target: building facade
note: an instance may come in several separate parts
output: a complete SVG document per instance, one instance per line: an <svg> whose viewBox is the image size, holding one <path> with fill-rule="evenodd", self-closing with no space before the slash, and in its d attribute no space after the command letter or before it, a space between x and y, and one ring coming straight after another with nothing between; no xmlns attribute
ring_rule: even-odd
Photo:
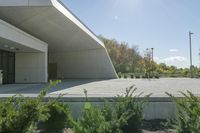
<svg viewBox="0 0 200 133"><path fill-rule="evenodd" d="M97 79L104 78L118 78L109 56L103 43L96 37L94 33L90 30L76 17L58 0L0 0L0 68L3 72L3 83L7 84L14 83L41 83L46 82L50 79L61 79L68 78L72 79L77 78L79 79L84 78L93 78Z"/></svg>

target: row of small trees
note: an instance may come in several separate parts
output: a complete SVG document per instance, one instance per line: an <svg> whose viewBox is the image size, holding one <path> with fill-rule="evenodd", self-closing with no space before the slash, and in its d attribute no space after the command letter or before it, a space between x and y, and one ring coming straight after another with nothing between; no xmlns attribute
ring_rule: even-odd
<svg viewBox="0 0 200 133"><path fill-rule="evenodd" d="M145 51L143 57L140 53L137 46L130 46L128 43L124 42L119 42L116 40L112 39L108 39L101 36L100 38L104 43L106 47L117 73L139 73L146 74L157 73L167 77L169 76L173 77L174 76L188 77L189 75L189 69L187 68L178 68L175 66L168 66L164 63L157 64L157 63L152 60L152 56L150 52L146 51ZM196 67L193 68L193 73L196 75L200 75L200 68Z"/></svg>

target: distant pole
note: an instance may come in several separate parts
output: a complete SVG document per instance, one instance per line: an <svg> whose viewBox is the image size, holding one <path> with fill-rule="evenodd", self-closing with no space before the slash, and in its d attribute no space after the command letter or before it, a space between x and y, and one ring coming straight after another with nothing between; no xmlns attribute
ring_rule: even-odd
<svg viewBox="0 0 200 133"><path fill-rule="evenodd" d="M153 73L153 66L154 58L153 60L154 56L154 52L153 54L154 50L153 52L154 48L151 48L152 54L152 75Z"/></svg>
<svg viewBox="0 0 200 133"><path fill-rule="evenodd" d="M152 52L152 62L154 61L153 57L154 59L154 52L153 54L154 50L153 52L154 48L151 48Z"/></svg>
<svg viewBox="0 0 200 133"><path fill-rule="evenodd" d="M200 48L199 50L199 69L200 67Z"/></svg>
<svg viewBox="0 0 200 133"><path fill-rule="evenodd" d="M189 39L190 53L190 77L193 78L192 65L192 52L191 39L191 35L194 33L190 32L189 33Z"/></svg>

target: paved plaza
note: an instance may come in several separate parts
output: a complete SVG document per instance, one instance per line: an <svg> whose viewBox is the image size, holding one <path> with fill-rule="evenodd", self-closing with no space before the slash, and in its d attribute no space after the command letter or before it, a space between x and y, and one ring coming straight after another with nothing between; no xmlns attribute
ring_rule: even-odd
<svg viewBox="0 0 200 133"><path fill-rule="evenodd" d="M133 85L138 88L135 94L139 94L140 92L144 92L144 94L148 94L152 93L152 97L166 97L165 92L168 92L178 96L179 92L180 91L184 91L188 90L192 92L196 95L200 95L200 79L178 78L162 78L160 79L150 79L152 80L146 79L117 79L103 80L83 79L85 80L77 79L68 79L61 81L63 82L57 85L57 86L53 88L49 91L49 95L52 95L65 94L66 97L83 97L84 95L83 91L85 88L88 92L88 96L93 97L112 97L117 95L118 94L123 94L127 88ZM46 84L11 84L7 85L1 85L0 88L0 94L38 94L41 90L41 89L46 87L48 85Z"/></svg>

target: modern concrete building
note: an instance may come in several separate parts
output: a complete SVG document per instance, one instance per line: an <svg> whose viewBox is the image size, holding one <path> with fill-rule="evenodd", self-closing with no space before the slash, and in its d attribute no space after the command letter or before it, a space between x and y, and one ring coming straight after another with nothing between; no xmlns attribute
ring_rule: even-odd
<svg viewBox="0 0 200 133"><path fill-rule="evenodd" d="M50 79L69 78L116 78L117 76L108 54L103 43L77 18L58 0L0 0L0 69L3 70L3 83L7 84L12 83L39 83L46 82Z"/></svg>

